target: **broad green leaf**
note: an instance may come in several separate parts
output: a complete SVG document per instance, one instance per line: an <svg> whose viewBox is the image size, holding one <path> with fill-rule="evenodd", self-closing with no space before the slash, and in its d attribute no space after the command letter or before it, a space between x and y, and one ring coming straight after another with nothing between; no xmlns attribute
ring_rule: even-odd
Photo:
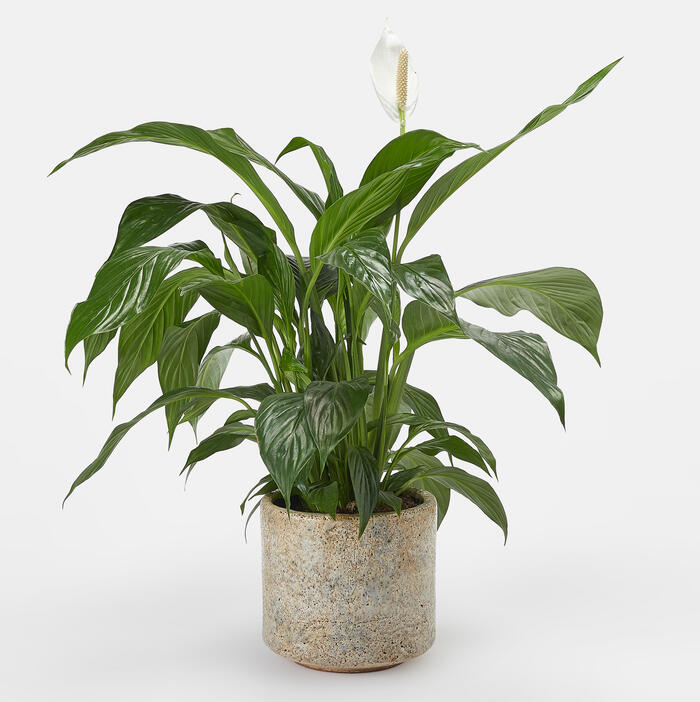
<svg viewBox="0 0 700 702"><path fill-rule="evenodd" d="M300 393L277 393L266 398L261 402L255 421L255 426L262 459L280 490L289 509L290 497L292 488L313 459L316 448L306 420L304 395Z"/></svg>
<svg viewBox="0 0 700 702"><path fill-rule="evenodd" d="M262 275L254 275L245 277L238 281L230 281L218 280L212 277L207 283L199 287L200 294L217 310L227 317L247 328L250 333L262 337L271 338L273 332L274 298L272 287Z"/></svg>
<svg viewBox="0 0 700 702"><path fill-rule="evenodd" d="M238 138L232 130L218 130L208 131L189 125L165 122L152 122L139 125L129 130L110 133L96 139L56 166L52 174L71 161L115 145L132 142L152 142L190 148L211 155L223 163L239 176L266 208L290 245L296 249L293 226L277 200L250 163L252 149ZM235 139L228 132L233 132Z"/></svg>
<svg viewBox="0 0 700 702"><path fill-rule="evenodd" d="M391 491L380 490L378 494L378 504L386 504L394 510L398 516L400 516L402 507L402 499Z"/></svg>
<svg viewBox="0 0 700 702"><path fill-rule="evenodd" d="M406 180L409 168L405 167L400 169L383 174L366 185L345 195L326 210L316 224L311 236L310 251L312 266L315 271L321 264L314 259L343 244L353 235L365 230L372 225L374 220L395 202Z"/></svg>
<svg viewBox="0 0 700 702"><path fill-rule="evenodd" d="M74 307L66 334L65 347L65 359L67 364L70 353L79 342L94 334L113 331L144 309L153 297L168 273L194 252L207 248L203 242L191 242L167 247L144 247L125 250L108 259L98 271L87 299Z"/></svg>
<svg viewBox="0 0 700 702"><path fill-rule="evenodd" d="M392 476L391 486L395 491L404 490L411 485L426 478L432 479L441 484L459 493L471 501L502 529L506 540L508 527L506 514L501 502L491 485L483 479L474 476L459 468L447 466L421 468L397 473Z"/></svg>
<svg viewBox="0 0 700 702"><path fill-rule="evenodd" d="M322 173L326 186L328 192L328 196L325 203L325 207L329 207L344 194L338 178L334 164L324 149L320 146L309 141L302 137L294 137L280 153L276 160L278 161L284 155L305 147L309 147Z"/></svg>
<svg viewBox="0 0 700 702"><path fill-rule="evenodd" d="M491 332L481 327L460 320L460 325L466 337L474 340L533 384L548 400L556 410L562 424L565 425L565 410L563 393L557 385L557 377L548 345L539 335L520 331L503 333Z"/></svg>
<svg viewBox="0 0 700 702"><path fill-rule="evenodd" d="M383 218L391 217L397 211L409 204L431 177L442 162L451 156L455 151L468 148L480 149L477 144L460 142L449 139L431 130L413 130L395 138L383 147L372 160L364 174L360 185L364 186L380 176L410 163L415 165L411 169L403 186L391 208L383 213Z"/></svg>
<svg viewBox="0 0 700 702"><path fill-rule="evenodd" d="M581 100L590 93L621 59L617 59L580 85L572 95L560 104L548 107L527 123L523 129L511 139L495 147L472 156L456 166L436 180L417 203L412 213L404 240L400 248L399 258L408 244L427 220L447 198L507 148L517 140L541 126L565 110L570 105Z"/></svg>
<svg viewBox="0 0 700 702"><path fill-rule="evenodd" d="M376 460L371 452L363 447L351 447L348 456L348 466L355 499L360 520L359 536L361 536L376 506L379 494L379 473Z"/></svg>
<svg viewBox="0 0 700 702"><path fill-rule="evenodd" d="M411 385L406 384L404 388L403 398L405 402L416 415L423 417L429 420L444 421L444 417L440 408L436 400L431 394L426 391Z"/></svg>
<svg viewBox="0 0 700 702"><path fill-rule="evenodd" d="M340 441L353 427L362 413L371 388L366 378L361 377L350 381L333 382L329 381L314 381L307 386L304 392L306 419L310 433L318 450L321 468L325 465L327 457Z"/></svg>
<svg viewBox="0 0 700 702"><path fill-rule="evenodd" d="M303 500L309 508L316 512L328 514L335 520L339 496L338 483L334 481L327 484L323 484L308 486L300 483L297 488Z"/></svg>
<svg viewBox="0 0 700 702"><path fill-rule="evenodd" d="M391 271L390 256L384 235L377 229L373 229L351 238L342 245L331 250L319 257L320 260L346 272L369 291L380 304L385 324L390 323L392 315L391 308L394 284Z"/></svg>
<svg viewBox="0 0 700 702"><path fill-rule="evenodd" d="M107 332L94 334L83 340L84 354L84 361L83 382L85 382L88 369L91 364L107 347L117 334L117 329Z"/></svg>
<svg viewBox="0 0 700 702"><path fill-rule="evenodd" d="M158 376L161 389L164 393L180 388L196 386L199 366L213 333L220 321L220 313L211 312L193 320L166 328L158 356ZM169 438L170 442L187 402L184 400L178 403L170 403L165 409Z"/></svg>
<svg viewBox="0 0 700 702"><path fill-rule="evenodd" d="M337 292L338 273L335 267L323 264L321 268L314 286L319 298L320 303ZM306 282L295 258L288 256L288 260L292 269L295 284L296 296L300 303L304 299L306 288ZM302 260L305 271L310 271L310 260L305 257Z"/></svg>
<svg viewBox="0 0 700 702"><path fill-rule="evenodd" d="M492 308L507 316L512 316L522 310L527 310L560 334L580 344L600 363L596 347L602 322L603 310L599 294L593 282L581 271L570 268L554 267L489 279L466 286L457 291L457 296L466 298L483 307Z"/></svg>
<svg viewBox="0 0 700 702"><path fill-rule="evenodd" d="M193 387L179 389L165 394L158 398L145 410L137 415L131 420L123 423L114 428L96 459L83 470L73 483L68 493L64 499L64 503L77 487L91 477L102 468L109 457L128 431L142 419L157 410L184 399L212 398L217 399L222 398L231 399L246 404L242 398L241 391L245 394L246 388L232 388L217 390Z"/></svg>
<svg viewBox="0 0 700 702"><path fill-rule="evenodd" d="M326 326L323 318L312 310L311 315L311 333L310 337L311 345L312 366L313 376L315 380L325 380L327 374L335 358L338 351L338 347Z"/></svg>
<svg viewBox="0 0 700 702"><path fill-rule="evenodd" d="M429 453L445 451L451 456L458 459L472 464L480 468L489 475L489 471L480 453L461 438L456 436L448 436L444 437L434 438L416 445L418 448L425 452Z"/></svg>
<svg viewBox="0 0 700 702"><path fill-rule="evenodd" d="M193 268L177 272L162 283L152 299L145 308L122 326L118 346L118 364L114 380L113 397L113 408L134 380L157 360L165 331L171 326L181 323L198 298L198 293L192 291L181 293L181 286L203 275L199 269Z"/></svg>
<svg viewBox="0 0 700 702"><path fill-rule="evenodd" d="M452 285L441 258L439 255L430 255L413 262L393 265L392 272L398 283L405 292L412 297L426 304L453 321L457 322L457 316L454 299L455 295Z"/></svg>
<svg viewBox="0 0 700 702"><path fill-rule="evenodd" d="M189 454L181 473L187 471L187 478L197 463L219 452L231 449L237 446L246 439L255 441L255 431L253 427L242 423L228 423L215 431L209 436L201 441Z"/></svg>
<svg viewBox="0 0 700 702"><path fill-rule="evenodd" d="M439 313L433 308L420 301L412 301L405 307L402 324L408 347L403 352L404 356L411 353L426 344L438 340L454 338L464 338L464 334L461 328L451 320Z"/></svg>

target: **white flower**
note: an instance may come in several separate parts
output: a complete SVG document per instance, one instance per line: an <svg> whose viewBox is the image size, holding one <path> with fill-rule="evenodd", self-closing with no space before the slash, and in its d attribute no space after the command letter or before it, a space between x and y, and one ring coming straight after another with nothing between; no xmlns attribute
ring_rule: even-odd
<svg viewBox="0 0 700 702"><path fill-rule="evenodd" d="M418 96L418 76L413 68L409 54L397 35L386 26L370 58L370 71L375 90L380 101L386 112L394 121L403 122L405 117L411 114L415 108Z"/></svg>

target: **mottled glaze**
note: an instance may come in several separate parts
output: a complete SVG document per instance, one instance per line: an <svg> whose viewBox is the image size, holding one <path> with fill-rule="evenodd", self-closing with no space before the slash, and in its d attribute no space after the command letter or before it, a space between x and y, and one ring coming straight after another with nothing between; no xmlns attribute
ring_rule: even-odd
<svg viewBox="0 0 700 702"><path fill-rule="evenodd" d="M393 512L373 514L363 535L358 539L358 515L337 515L336 521L327 515L284 510L266 496L261 505L263 592L263 637L266 644L275 652L308 667L337 672L364 672L391 667L424 653L434 641L436 501L430 493L418 492L422 503L397 515Z"/></svg>

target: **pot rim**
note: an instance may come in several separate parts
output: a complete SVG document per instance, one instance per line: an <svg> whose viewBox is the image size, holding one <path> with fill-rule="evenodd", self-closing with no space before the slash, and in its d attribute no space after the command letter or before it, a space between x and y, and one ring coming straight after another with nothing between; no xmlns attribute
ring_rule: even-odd
<svg viewBox="0 0 700 702"><path fill-rule="evenodd" d="M409 488L406 492L419 496L422 500L421 503L406 510L402 510L400 518L393 510L385 512L373 512L370 519L375 519L388 520L393 519L397 520L406 515L418 515L426 510L437 511L437 502L435 496L430 492L423 490ZM303 519L323 519L334 520L331 515L324 513L301 511L289 509L290 518ZM273 509L283 513L287 512L285 507L276 505L273 501L273 496L268 494L263 497L261 504L265 509ZM337 513L334 521L338 521L359 520L359 514L345 514Z"/></svg>

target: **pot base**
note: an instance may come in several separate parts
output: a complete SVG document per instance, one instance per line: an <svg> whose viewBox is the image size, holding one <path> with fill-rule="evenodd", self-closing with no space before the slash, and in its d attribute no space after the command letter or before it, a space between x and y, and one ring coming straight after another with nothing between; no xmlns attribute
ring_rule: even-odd
<svg viewBox="0 0 700 702"><path fill-rule="evenodd" d="M387 665L371 667L350 669L346 668L336 668L322 667L296 661L294 661L296 664L309 669L326 672L337 673L352 673L350 674L376 672L386 670L400 665L403 661Z"/></svg>

